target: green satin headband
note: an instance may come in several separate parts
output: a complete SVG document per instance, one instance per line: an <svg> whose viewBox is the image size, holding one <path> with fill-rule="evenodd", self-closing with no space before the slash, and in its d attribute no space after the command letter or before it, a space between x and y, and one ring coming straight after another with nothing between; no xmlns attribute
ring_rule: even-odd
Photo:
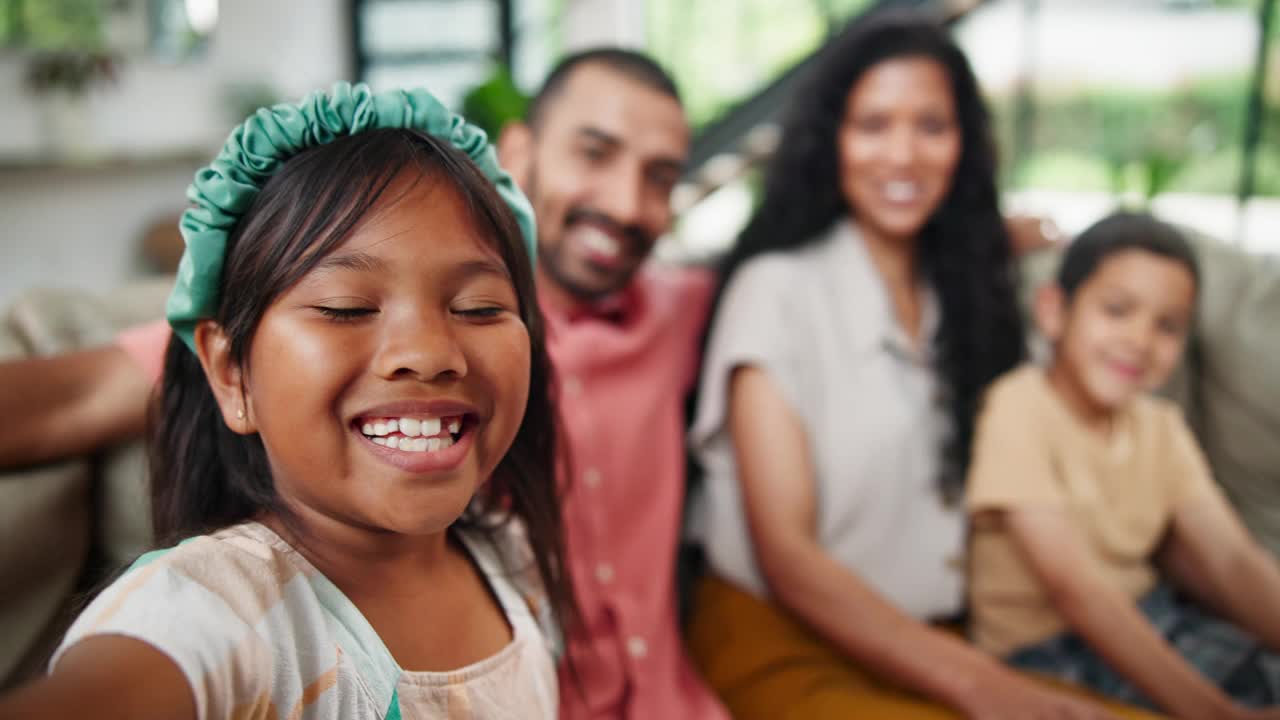
<svg viewBox="0 0 1280 720"><path fill-rule="evenodd" d="M182 214L180 229L186 245L165 314L175 333L194 351L193 331L199 320L214 317L228 236L267 180L290 157L303 150L364 131L383 128L413 128L449 142L467 154L492 183L516 217L531 258L535 257L536 233L532 208L513 180L500 166L484 132L450 111L424 89L398 90L374 94L365 84L336 83L329 92L317 91L298 104L282 104L259 110L233 130L212 164L198 170L186 196L194 204Z"/></svg>

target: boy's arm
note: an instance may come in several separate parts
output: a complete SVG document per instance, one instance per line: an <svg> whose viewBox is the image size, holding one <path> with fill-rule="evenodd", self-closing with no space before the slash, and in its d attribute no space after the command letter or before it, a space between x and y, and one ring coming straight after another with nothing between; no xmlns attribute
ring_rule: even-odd
<svg viewBox="0 0 1280 720"><path fill-rule="evenodd" d="M191 686L177 664L159 650L139 640L117 635L102 635L85 639L69 650L58 663L53 674L0 699L0 719L93 717L108 720L116 718L134 720L182 718L195 718L197 714L195 698Z"/></svg>
<svg viewBox="0 0 1280 720"><path fill-rule="evenodd" d="M0 417L7 418L0 436L0 468L28 465L62 459L95 451L105 446L141 434L145 425L146 409L152 383L143 368L117 344L55 356L19 359L0 363Z"/></svg>
<svg viewBox="0 0 1280 720"><path fill-rule="evenodd" d="M757 561L776 602L849 657L882 676L982 720L1020 720L1051 717L1078 720L1102 720L1114 717L1098 704L1052 690L1021 677L950 634L912 618L892 604L855 573L835 560L819 543L815 529L818 501L805 427L774 380L760 367L742 366L733 371L730 382L729 427L734 443L748 525Z"/></svg>
<svg viewBox="0 0 1280 720"><path fill-rule="evenodd" d="M1220 691L1207 681L1156 632L1131 600L1105 582L1081 546L1074 528L1063 510L1040 508L1010 508L1001 513L1014 542L1070 627L1119 672L1158 704L1177 717L1203 719L1240 717L1240 710Z"/></svg>
<svg viewBox="0 0 1280 720"><path fill-rule="evenodd" d="M1274 611L1280 604L1280 569L1266 550L1256 543L1221 494L1215 492L1184 500L1175 507L1170 534L1161 553L1162 566L1180 586L1232 620L1274 650L1280 650L1280 615Z"/></svg>
<svg viewBox="0 0 1280 720"><path fill-rule="evenodd" d="M1158 558L1163 567L1183 589L1214 610L1245 628L1270 648L1280 649L1280 619L1273 611L1280 603L1280 571L1271 557L1253 539L1213 479L1208 462L1181 414L1173 413L1168 416L1170 441L1168 455L1170 464L1165 473L1172 481L1170 530Z"/></svg>

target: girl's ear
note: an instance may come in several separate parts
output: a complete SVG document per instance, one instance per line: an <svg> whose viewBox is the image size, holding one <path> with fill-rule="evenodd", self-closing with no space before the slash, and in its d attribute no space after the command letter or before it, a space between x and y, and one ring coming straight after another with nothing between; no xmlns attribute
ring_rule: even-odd
<svg viewBox="0 0 1280 720"><path fill-rule="evenodd" d="M1063 333L1066 321L1065 317L1067 301L1064 293L1057 283L1050 281L1038 288L1035 294L1033 308L1034 316L1037 327L1042 335L1052 343L1056 343Z"/></svg>
<svg viewBox="0 0 1280 720"><path fill-rule="evenodd" d="M533 160L533 130L524 122L510 122L500 131L496 146L499 162L522 189L527 187Z"/></svg>
<svg viewBox="0 0 1280 720"><path fill-rule="evenodd" d="M194 343L197 355L226 425L234 432L244 435L256 432L252 409L244 392L242 368L230 358L230 341L222 327L213 320L205 320L198 323L194 332Z"/></svg>

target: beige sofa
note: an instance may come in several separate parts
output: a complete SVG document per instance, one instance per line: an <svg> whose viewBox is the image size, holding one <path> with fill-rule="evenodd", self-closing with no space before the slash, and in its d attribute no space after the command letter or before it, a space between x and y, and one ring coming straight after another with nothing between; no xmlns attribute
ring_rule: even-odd
<svg viewBox="0 0 1280 720"><path fill-rule="evenodd" d="M144 486L145 464L139 442L88 458L0 474L0 689L40 670L45 657L86 593L148 546L149 532ZM1199 322L1186 364L1167 391L1185 406L1220 480L1255 534L1280 555L1280 331L1280 259L1257 258L1211 240L1197 239L1204 279ZM118 329L160 316L168 284L166 278L103 295L70 291L32 291L11 306L0 325L0 357L50 354L109 342ZM1029 298L1034 286L1051 275L1057 261L1056 251L1043 251L1025 259L1025 296Z"/></svg>
<svg viewBox="0 0 1280 720"><path fill-rule="evenodd" d="M88 457L0 473L0 690L40 671L48 654L89 591L147 547L151 540L144 481L146 465L141 443L136 442ZM117 330L161 315L171 279L164 277L104 294L59 290L35 290L24 293L0 317L0 359L38 355L48 355L110 342ZM16 417L3 422L21 422Z"/></svg>

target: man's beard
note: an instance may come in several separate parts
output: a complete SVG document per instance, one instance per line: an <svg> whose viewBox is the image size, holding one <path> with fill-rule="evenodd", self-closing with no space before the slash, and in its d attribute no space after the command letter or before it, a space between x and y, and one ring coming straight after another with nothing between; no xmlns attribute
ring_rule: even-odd
<svg viewBox="0 0 1280 720"><path fill-rule="evenodd" d="M626 226L615 221L605 213L583 206L575 206L566 210L559 228L559 235L554 242L543 242L549 239L544 233L550 229L539 223L537 250L539 270L560 289L581 302L594 302L620 291L629 283L634 275L635 267L628 270L618 281L609 283L607 287L583 283L566 269L568 262L563 256L567 251L567 236L573 226L581 222L591 221L610 228L625 237L628 243L623 252L632 252L631 248L643 243L651 246L644 231L637 226ZM525 192L536 214L541 206L537 178L537 166L530 170Z"/></svg>

